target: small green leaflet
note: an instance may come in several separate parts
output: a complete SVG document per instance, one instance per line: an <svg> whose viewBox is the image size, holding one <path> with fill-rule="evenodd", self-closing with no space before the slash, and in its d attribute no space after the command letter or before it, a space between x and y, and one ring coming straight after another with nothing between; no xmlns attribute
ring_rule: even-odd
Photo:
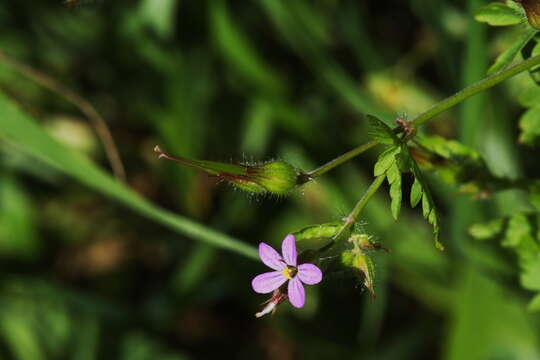
<svg viewBox="0 0 540 360"><path fill-rule="evenodd" d="M407 154L411 159L411 169L415 179L411 189L411 205L414 207L419 202L421 197L423 211L423 215L433 227L435 246L438 250L443 251L445 247L439 242L440 230L439 221L437 211L426 181L421 171L416 162L410 155L407 148Z"/></svg>
<svg viewBox="0 0 540 360"><path fill-rule="evenodd" d="M528 310L531 311L540 311L540 294L538 294L529 302L528 306Z"/></svg>
<svg viewBox="0 0 540 360"><path fill-rule="evenodd" d="M529 310L534 311L540 310L540 281L540 232L537 228L537 224L540 223L540 214L536 213L530 213L518 212L507 218L502 218L493 220L486 223L476 224L469 229L470 234L477 239L486 239L498 236L503 247L511 249L517 256L520 269L520 283L523 288L537 292L536 296L530 301L528 306Z"/></svg>
<svg viewBox="0 0 540 360"><path fill-rule="evenodd" d="M422 198L423 192L422 187L418 179L416 177L413 184L411 188L410 199L411 207L415 208Z"/></svg>
<svg viewBox="0 0 540 360"><path fill-rule="evenodd" d="M391 208L392 215L395 220L397 220L400 212L402 197L402 180L401 171L398 164L398 156L402 150L401 146L397 145L389 148L379 155L379 157L374 167L374 175L377 177L382 175L386 175L388 182L390 186Z"/></svg>
<svg viewBox="0 0 540 360"><path fill-rule="evenodd" d="M520 13L519 8L511 7L503 3L491 3L475 11L474 19L480 22L486 23L492 26L503 26L514 25L519 24L525 21L525 16L522 11Z"/></svg>
<svg viewBox="0 0 540 360"><path fill-rule="evenodd" d="M395 156L401 152L401 146L395 146L389 148L380 154L376 163L374 167L374 176L377 177L385 174L388 169L396 162Z"/></svg>
<svg viewBox="0 0 540 360"><path fill-rule="evenodd" d="M385 123L379 119L374 116L370 115L366 115L368 122L368 136L382 144L397 144L398 140L392 129Z"/></svg>
<svg viewBox="0 0 540 360"><path fill-rule="evenodd" d="M537 211L540 211L540 183L538 180L537 182L529 186L528 193L529 191L529 201L536 207Z"/></svg>
<svg viewBox="0 0 540 360"><path fill-rule="evenodd" d="M396 161L391 166L387 172L387 179L390 185L391 209L392 215L396 221L397 220L400 212L402 197L402 178L400 170Z"/></svg>
<svg viewBox="0 0 540 360"><path fill-rule="evenodd" d="M473 237L477 239L482 240L490 239L500 234L504 227L505 223L504 218L499 218L501 219L497 219L487 222L483 223L479 223L472 225L469 229L469 234Z"/></svg>
<svg viewBox="0 0 540 360"><path fill-rule="evenodd" d="M525 144L532 145L536 145L540 144L540 104L530 108L523 114L519 120L519 125L521 132L519 139L520 142Z"/></svg>

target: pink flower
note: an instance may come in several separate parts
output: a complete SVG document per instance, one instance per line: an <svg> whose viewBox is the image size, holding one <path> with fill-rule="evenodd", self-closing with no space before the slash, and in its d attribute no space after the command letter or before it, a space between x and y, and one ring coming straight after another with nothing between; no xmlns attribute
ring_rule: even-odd
<svg viewBox="0 0 540 360"><path fill-rule="evenodd" d="M264 264L276 271L264 273L255 277L252 282L252 287L255 292L263 294L270 293L279 288L289 280L288 287L288 297L291 304L298 308L303 307L305 302L305 292L303 284L313 285L319 283L322 279L322 272L315 264L305 263L297 266L297 257L295 237L289 234L284 239L282 245L282 256L270 246L265 243L259 243L259 255Z"/></svg>

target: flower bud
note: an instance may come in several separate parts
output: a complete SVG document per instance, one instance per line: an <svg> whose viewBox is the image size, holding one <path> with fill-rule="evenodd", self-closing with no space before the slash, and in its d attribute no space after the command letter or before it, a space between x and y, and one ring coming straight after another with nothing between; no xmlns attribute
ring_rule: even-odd
<svg viewBox="0 0 540 360"><path fill-rule="evenodd" d="M177 162L187 166L193 167L203 171L213 176L226 180L240 189L251 193L260 194L270 193L278 195L285 195L292 191L298 184L300 173L295 167L283 161L273 161L262 164L252 165L223 163L211 161L196 160L173 156L165 152L159 146L155 146L154 151L159 153L159 158L163 158Z"/></svg>
<svg viewBox="0 0 540 360"><path fill-rule="evenodd" d="M536 29L540 29L540 0L513 0L516 2L520 3L524 9L530 25Z"/></svg>

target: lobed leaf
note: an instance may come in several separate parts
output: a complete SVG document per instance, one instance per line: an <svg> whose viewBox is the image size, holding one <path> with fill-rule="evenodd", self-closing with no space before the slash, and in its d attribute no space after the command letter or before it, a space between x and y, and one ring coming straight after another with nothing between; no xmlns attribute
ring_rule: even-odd
<svg viewBox="0 0 540 360"><path fill-rule="evenodd" d="M520 142L530 145L536 145L540 144L540 104L529 109L520 117L519 121L519 125L521 132L519 139Z"/></svg>
<svg viewBox="0 0 540 360"><path fill-rule="evenodd" d="M368 136L382 144L396 144L398 141L397 137L389 126L381 120L374 116L370 115L366 115L368 122Z"/></svg>
<svg viewBox="0 0 540 360"><path fill-rule="evenodd" d="M479 223L472 225L469 229L469 234L473 237L480 240L489 239L494 237L500 234L504 228L505 222L505 218L500 218L487 222L483 223Z"/></svg>
<svg viewBox="0 0 540 360"><path fill-rule="evenodd" d="M540 253L536 252L535 256L531 254L531 258L526 260L522 259L520 262L520 266L522 267L522 272L520 276L520 281L522 286L526 289L537 291L540 291Z"/></svg>
<svg viewBox="0 0 540 360"><path fill-rule="evenodd" d="M387 178L390 184L391 209L392 215L396 221L398 219L400 211L402 199L402 178L398 166L394 163L390 169L387 173Z"/></svg>
<svg viewBox="0 0 540 360"><path fill-rule="evenodd" d="M529 201L536 207L537 211L540 211L540 182L537 181L537 182L529 186Z"/></svg>
<svg viewBox="0 0 540 360"><path fill-rule="evenodd" d="M440 231L439 220L435 205L426 181L417 163L411 158L411 163L413 175L415 176L415 183L418 182L417 187L414 192L414 198L411 192L411 204L414 199L417 204L420 200L418 194L421 189L421 195L423 215L433 227L433 230L435 246L438 250L443 251L445 247L439 242ZM405 149L409 152L408 148ZM413 182L413 187L415 186Z"/></svg>
<svg viewBox="0 0 540 360"><path fill-rule="evenodd" d="M529 303L527 308L528 308L529 311L540 311L540 294L537 294Z"/></svg>
<svg viewBox="0 0 540 360"><path fill-rule="evenodd" d="M397 146L389 148L380 154L376 163L374 167L374 176L377 177L383 175L396 161L395 157L401 150L401 146Z"/></svg>
<svg viewBox="0 0 540 360"><path fill-rule="evenodd" d="M422 198L423 192L422 187L418 179L416 177L413 184L411 188L410 199L411 207L415 208Z"/></svg>

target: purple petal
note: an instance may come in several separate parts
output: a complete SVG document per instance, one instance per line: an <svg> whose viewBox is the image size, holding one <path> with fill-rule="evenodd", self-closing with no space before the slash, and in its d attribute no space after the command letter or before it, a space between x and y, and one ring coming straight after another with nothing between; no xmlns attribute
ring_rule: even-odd
<svg viewBox="0 0 540 360"><path fill-rule="evenodd" d="M279 253L270 246L265 243L259 243L259 255L263 263L269 267L275 270L283 270L286 266L285 262Z"/></svg>
<svg viewBox="0 0 540 360"><path fill-rule="evenodd" d="M304 283L309 285L313 285L319 283L322 279L322 273L320 269L316 265L308 263L298 265L298 270L297 277Z"/></svg>
<svg viewBox="0 0 540 360"><path fill-rule="evenodd" d="M289 234L290 235L287 235L283 241L282 246L282 251L283 257L286 263L291 266L296 266L297 262L297 257L295 237L293 235Z"/></svg>
<svg viewBox="0 0 540 360"><path fill-rule="evenodd" d="M305 300L305 293L303 285L298 277L295 277L289 281L288 288L288 295L290 303L296 308L300 308L304 306Z"/></svg>
<svg viewBox="0 0 540 360"><path fill-rule="evenodd" d="M281 271L275 271L273 272L269 272L261 274L255 277L252 281L252 287L255 292L263 294L269 293L280 287L280 286L287 281L287 278L283 275Z"/></svg>

